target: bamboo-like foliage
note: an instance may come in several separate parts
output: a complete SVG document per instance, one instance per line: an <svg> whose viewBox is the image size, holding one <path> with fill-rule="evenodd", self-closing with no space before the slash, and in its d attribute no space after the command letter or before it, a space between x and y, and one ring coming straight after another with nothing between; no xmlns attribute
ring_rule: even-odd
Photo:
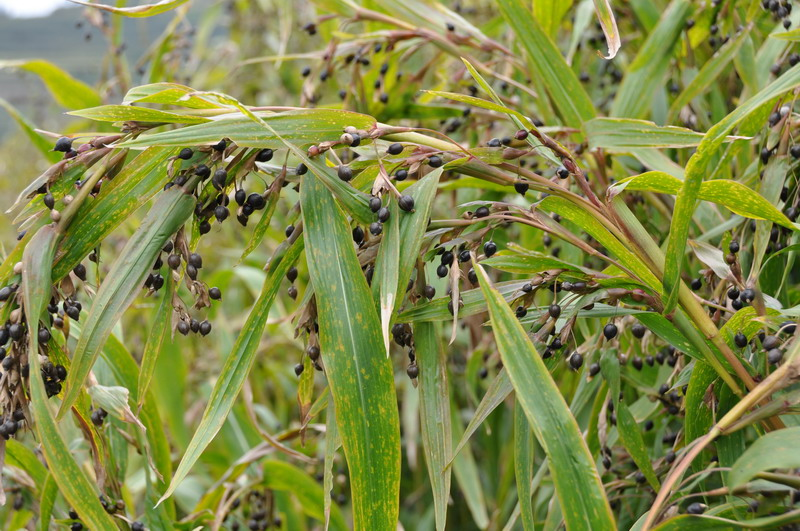
<svg viewBox="0 0 800 531"><path fill-rule="evenodd" d="M795 99L800 83L796 12L789 2L594 1L461 3L316 1L296 14L294 2L231 2L227 56L221 63L210 40L222 17L219 5L205 15L190 64L179 62L194 2L173 0L131 7L77 2L117 45L124 17L172 16L168 29L142 58L139 84L118 52L107 57L114 74L101 93L47 60L1 61L0 66L37 75L74 122L61 134L46 133L4 99L0 101L47 166L16 186L7 215L20 236L5 247L0 266L0 459L3 465L0 516L3 528L178 529L537 529L638 529L772 528L800 522L796 455L799 353L798 230L800 144Z"/></svg>

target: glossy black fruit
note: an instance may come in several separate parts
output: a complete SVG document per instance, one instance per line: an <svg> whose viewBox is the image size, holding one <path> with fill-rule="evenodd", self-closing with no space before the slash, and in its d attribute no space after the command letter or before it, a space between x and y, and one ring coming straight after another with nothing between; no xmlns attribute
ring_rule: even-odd
<svg viewBox="0 0 800 531"><path fill-rule="evenodd" d="M209 297L213 300L220 300L221 298L221 290L217 287L213 287L208 290Z"/></svg>
<svg viewBox="0 0 800 531"><path fill-rule="evenodd" d="M522 195L526 195L525 194L529 189L529 184L526 182L522 181L518 181L514 183L514 188L516 192Z"/></svg>
<svg viewBox="0 0 800 531"><path fill-rule="evenodd" d="M352 170L349 166L345 165L340 165L337 170L337 174L339 178L343 181L348 182L353 178L353 174Z"/></svg>
<svg viewBox="0 0 800 531"><path fill-rule="evenodd" d="M631 331L634 337L640 339L645 335L646 331L647 330L645 326L639 323L635 323L631 328Z"/></svg>
<svg viewBox="0 0 800 531"><path fill-rule="evenodd" d="M484 243L483 250L486 257L488 258L494 255L497 251L497 245L491 240Z"/></svg>
<svg viewBox="0 0 800 531"><path fill-rule="evenodd" d="M387 149L387 153L391 155L399 155L403 150L403 145L399 143L392 143Z"/></svg>
<svg viewBox="0 0 800 531"><path fill-rule="evenodd" d="M484 206L482 206L477 209L476 208L475 214L474 214L476 218L481 218L486 217L490 215L490 211L488 207Z"/></svg>
<svg viewBox="0 0 800 531"><path fill-rule="evenodd" d="M369 203L370 210L373 212L378 212L382 206L382 202L380 198L381 197L374 196L370 198Z"/></svg>
<svg viewBox="0 0 800 531"><path fill-rule="evenodd" d="M400 209L406 212L410 212L414 210L414 204L415 206L414 199L409 195L402 195L398 200L398 205Z"/></svg>
<svg viewBox="0 0 800 531"><path fill-rule="evenodd" d="M740 248L738 241L734 240L732 241L731 241L729 245L729 252L735 254L739 252Z"/></svg>
<svg viewBox="0 0 800 531"><path fill-rule="evenodd" d="M183 148L180 152L178 156L178 158L184 160L188 160L192 158L193 154L193 150L189 148Z"/></svg>
<svg viewBox="0 0 800 531"><path fill-rule="evenodd" d="M390 212L388 208L384 207L383 207L378 210L377 215L378 220L382 223L384 223L388 221L390 217Z"/></svg>
<svg viewBox="0 0 800 531"><path fill-rule="evenodd" d="M69 152L72 148L72 139L65 137L60 137L56 142L54 147L54 151L61 152Z"/></svg>
<svg viewBox="0 0 800 531"><path fill-rule="evenodd" d="M405 169L399 169L394 173L395 180L400 181L404 181L408 176L408 171Z"/></svg>
<svg viewBox="0 0 800 531"><path fill-rule="evenodd" d="M702 281L700 278L696 278L692 280L690 284L690 288L694 291L699 291L702 287Z"/></svg>
<svg viewBox="0 0 800 531"><path fill-rule="evenodd" d="M382 232L382 223L378 222L374 222L370 224L369 229L370 233L375 236L380 235Z"/></svg>
<svg viewBox="0 0 800 531"><path fill-rule="evenodd" d="M300 376L303 373L304 369L304 365L301 363L299 363L294 366L294 371L296 375L296 376Z"/></svg>
<svg viewBox="0 0 800 531"><path fill-rule="evenodd" d="M259 151L256 156L255 160L262 163L270 161L273 157L273 149L266 148Z"/></svg>
<svg viewBox="0 0 800 531"><path fill-rule="evenodd" d="M613 339L618 334L618 329L616 325L612 323L608 323L604 328L603 333L606 339L609 340Z"/></svg>
<svg viewBox="0 0 800 531"><path fill-rule="evenodd" d="M548 309L548 313L553 319L557 319L560 315L562 310L559 304L552 304Z"/></svg>
<svg viewBox="0 0 800 531"><path fill-rule="evenodd" d="M566 179L568 178L570 174L568 170L564 167L560 166L556 171L557 176L561 179Z"/></svg>
<svg viewBox="0 0 800 531"><path fill-rule="evenodd" d="M432 156L428 158L428 163L431 167L436 168L440 167L443 165L443 161L440 157L436 155L432 155Z"/></svg>
<svg viewBox="0 0 800 531"><path fill-rule="evenodd" d="M579 352L575 352L570 356L569 361L570 367L574 370L578 369L582 366L583 362L583 357Z"/></svg>
<svg viewBox="0 0 800 531"><path fill-rule="evenodd" d="M443 264L438 266L437 271L437 275L439 278L443 278L447 276L449 271L446 265Z"/></svg>
<svg viewBox="0 0 800 531"><path fill-rule="evenodd" d="M734 341L737 347L742 348L744 348L748 343L747 337L741 332L738 332L734 337Z"/></svg>

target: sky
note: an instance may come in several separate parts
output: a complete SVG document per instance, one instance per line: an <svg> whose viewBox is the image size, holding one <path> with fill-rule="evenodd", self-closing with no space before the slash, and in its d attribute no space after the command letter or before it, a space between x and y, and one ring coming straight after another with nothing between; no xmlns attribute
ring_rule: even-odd
<svg viewBox="0 0 800 531"><path fill-rule="evenodd" d="M58 8L72 5L75 6L66 0L0 0L0 10L12 17L28 17L47 16Z"/></svg>

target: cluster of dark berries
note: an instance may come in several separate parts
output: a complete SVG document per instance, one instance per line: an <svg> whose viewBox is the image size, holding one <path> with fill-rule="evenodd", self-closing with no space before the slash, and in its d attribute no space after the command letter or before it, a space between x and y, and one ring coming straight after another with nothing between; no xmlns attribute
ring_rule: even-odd
<svg viewBox="0 0 800 531"><path fill-rule="evenodd" d="M788 0L778 1L780 0L762 0L761 4L764 9L771 11L774 21L783 20L782 24L785 29L789 29L791 25L790 15L792 11L792 3Z"/></svg>
<svg viewBox="0 0 800 531"><path fill-rule="evenodd" d="M409 364L406 371L409 379L416 380L419 374L419 369L416 362L413 333L412 329L408 323L395 323L391 330L394 342L402 348L408 348L407 355L409 360Z"/></svg>
<svg viewBox="0 0 800 531"><path fill-rule="evenodd" d="M67 374L67 369L62 365L54 365L50 360L45 360L41 366L41 372L48 398L60 394L62 387L61 382L65 381Z"/></svg>
<svg viewBox="0 0 800 531"><path fill-rule="evenodd" d="M103 423L107 416L107 411L102 408L97 408L92 410L90 417L93 424L97 427L102 427Z"/></svg>

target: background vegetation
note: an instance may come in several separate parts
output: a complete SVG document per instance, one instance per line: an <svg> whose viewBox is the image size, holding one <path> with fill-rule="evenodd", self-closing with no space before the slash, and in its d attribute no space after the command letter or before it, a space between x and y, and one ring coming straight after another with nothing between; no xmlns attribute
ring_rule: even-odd
<svg viewBox="0 0 800 531"><path fill-rule="evenodd" d="M24 73L24 87L44 86L48 111L0 100L18 133L3 145L0 182L10 195L0 275L0 455L4 460L2 526L9 529L316 529L538 529L632 529L791 528L799 519L798 401L798 200L795 96L800 85L800 12L790 2L742 0L457 2L319 0L315 2L166 0L152 5L85 8L80 28L104 54L93 79L74 71L70 60L10 57L0 61L0 73ZM129 19L159 20L145 50L131 58Z"/></svg>

